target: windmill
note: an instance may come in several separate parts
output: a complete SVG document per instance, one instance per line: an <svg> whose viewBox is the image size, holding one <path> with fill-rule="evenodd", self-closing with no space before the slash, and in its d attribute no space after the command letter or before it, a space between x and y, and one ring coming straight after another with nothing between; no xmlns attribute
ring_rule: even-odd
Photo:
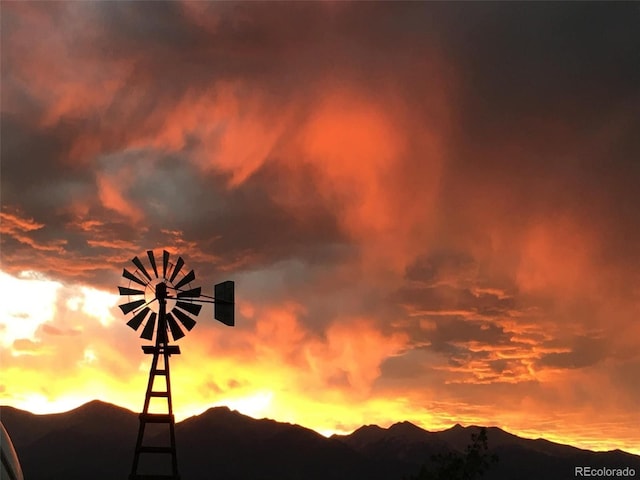
<svg viewBox="0 0 640 480"><path fill-rule="evenodd" d="M164 479L179 480L176 451L175 430L170 379L169 356L180 354L179 345L169 345L169 338L177 341L195 326L195 320L202 307L201 303L214 303L214 319L234 327L234 281L226 281L214 286L214 297L203 295L200 287L191 287L196 278L193 269L184 274L184 260L180 255L174 265L170 260L170 253L163 250L161 272L156 263L154 252L148 249L149 270L136 255L131 261L136 268L133 272L123 268L123 277L128 280L128 287L118 286L120 295L127 297L127 302L119 306L124 315L133 315L126 324L136 331L141 330L140 337L155 344L142 346L143 353L153 355L143 410L139 417L140 421L133 462L129 480L141 480ZM138 474L141 454L163 455L170 456L172 473L165 475ZM168 426L169 446L149 445L145 443L145 431L148 423ZM151 398L167 398L167 413L149 413ZM164 378L164 389L158 390L154 384L156 377Z"/></svg>

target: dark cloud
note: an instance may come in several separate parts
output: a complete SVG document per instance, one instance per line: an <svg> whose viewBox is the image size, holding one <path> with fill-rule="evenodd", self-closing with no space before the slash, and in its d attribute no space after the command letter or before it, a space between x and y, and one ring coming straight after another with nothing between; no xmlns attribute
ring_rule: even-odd
<svg viewBox="0 0 640 480"><path fill-rule="evenodd" d="M497 294L482 291L475 293L468 289L447 285L440 285L429 287L402 287L397 293L395 297L397 301L404 305L416 315L427 317L435 314L448 312L452 315L466 314L471 317L478 318L485 316L493 317L501 315L508 315L509 310L514 307L514 301L512 297L502 297Z"/></svg>
<svg viewBox="0 0 640 480"><path fill-rule="evenodd" d="M428 369L426 365L427 360L424 349L413 349L402 355L394 356L388 358L380 365L381 375L381 382L388 379L397 380L417 380L424 377Z"/></svg>
<svg viewBox="0 0 640 480"><path fill-rule="evenodd" d="M335 250L334 246L349 242L335 219L338 212L333 211L321 201L314 185L312 175L303 168L284 177L280 168L269 164L260 169L242 185L216 198L210 185L202 200L203 208L201 228L208 224L209 229L198 232L186 227L184 232L193 233L193 238L207 244L207 237L219 237L211 246L218 251L232 255L236 252L246 252L255 255L255 261L270 263L290 259L298 259L312 263L331 263ZM307 183L309 187L306 192L304 206L289 206L274 202L279 190L286 188L284 182Z"/></svg>
<svg viewBox="0 0 640 480"><path fill-rule="evenodd" d="M417 281L430 285L435 283L439 280L446 280L448 275L454 278L451 279L457 281L472 280L467 277L475 273L476 263L472 257L466 252L434 252L426 256L422 256L418 258L410 265L406 268L406 279Z"/></svg>
<svg viewBox="0 0 640 480"><path fill-rule="evenodd" d="M435 328L431 335L432 341L437 348L441 348L444 345L454 342L465 342L474 341L488 345L497 345L508 342L508 336L501 326L487 322L468 322L461 319L443 319L436 322Z"/></svg>
<svg viewBox="0 0 640 480"><path fill-rule="evenodd" d="M586 337L578 337L566 343L569 351L563 352L555 352L544 355L539 361L539 365L545 367L545 366L559 368L582 368L592 366L603 360L611 353L606 342L602 339Z"/></svg>
<svg viewBox="0 0 640 480"><path fill-rule="evenodd" d="M3 139L0 149L2 157L2 200L4 205L18 205L39 221L45 220L52 212L66 205L72 197L81 198L87 195L92 187L92 172L81 166L64 162L65 147L75 134L74 127L63 124L51 129L44 129L33 124L22 120L16 114L2 113L2 131Z"/></svg>
<svg viewBox="0 0 640 480"><path fill-rule="evenodd" d="M639 14L636 5L573 4L519 5L478 4L469 7L445 9L447 13L458 20L456 33L449 36L453 43L447 50L458 57L465 70L464 88L467 110L462 128L480 142L494 141L496 136L525 140L537 131L518 131L517 125L537 125L542 118L570 118L574 123L566 127L579 130L599 125L603 114L615 112L619 107L631 108L627 100L638 101L638 81L640 77L636 53L640 40L635 24ZM552 166L555 162L548 158L542 164ZM501 164L509 160L494 159Z"/></svg>

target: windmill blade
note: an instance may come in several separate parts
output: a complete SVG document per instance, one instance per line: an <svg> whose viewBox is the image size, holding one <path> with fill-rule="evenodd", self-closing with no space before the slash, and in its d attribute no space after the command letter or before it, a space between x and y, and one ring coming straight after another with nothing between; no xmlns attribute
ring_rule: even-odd
<svg viewBox="0 0 640 480"><path fill-rule="evenodd" d="M133 289L126 287L122 287L118 287L121 296L122 295L144 295L145 292L142 290Z"/></svg>
<svg viewBox="0 0 640 480"><path fill-rule="evenodd" d="M125 269L123 269L123 277L129 279L129 280L139 284L146 287L148 285L144 281L140 279L136 276Z"/></svg>
<svg viewBox="0 0 640 480"><path fill-rule="evenodd" d="M167 270L169 259L169 252L165 250L163 250L163 278L166 279Z"/></svg>
<svg viewBox="0 0 640 480"><path fill-rule="evenodd" d="M148 250L147 253L150 263L155 275L155 278L158 278L157 266L156 265L154 254L152 250Z"/></svg>
<svg viewBox="0 0 640 480"><path fill-rule="evenodd" d="M184 265L184 260L180 257L179 257L175 266L174 267L172 274L169 280L172 283L179 272Z"/></svg>
<svg viewBox="0 0 640 480"><path fill-rule="evenodd" d="M202 307L203 306L197 304L178 301L175 306L179 308L183 309L192 314L196 316L198 315Z"/></svg>
<svg viewBox="0 0 640 480"><path fill-rule="evenodd" d="M195 278L195 274L193 270L191 270L188 274L183 277L175 286L174 288L178 289L185 285L186 284L191 282L196 279Z"/></svg>
<svg viewBox="0 0 640 480"><path fill-rule="evenodd" d="M137 330L146 317L149 312L150 312L150 308L149 307L145 307L145 308L136 314L132 319L127 322L127 325L131 327L132 329Z"/></svg>
<svg viewBox="0 0 640 480"><path fill-rule="evenodd" d="M174 308L173 312L178 319L183 324L185 328L189 331L195 326L196 322L196 321L186 314L180 310Z"/></svg>
<svg viewBox="0 0 640 480"><path fill-rule="evenodd" d="M167 313L166 316L168 325L172 336L175 341L185 336L184 332L183 332L179 326L171 313Z"/></svg>
<svg viewBox="0 0 640 480"><path fill-rule="evenodd" d="M153 280L137 256L132 259L132 261L137 268L143 273L145 277L147 277L149 281Z"/></svg>
<svg viewBox="0 0 640 480"><path fill-rule="evenodd" d="M198 287L193 289L185 291L178 292L177 297L177 298L190 297L199 297L201 294L201 287Z"/></svg>
<svg viewBox="0 0 640 480"><path fill-rule="evenodd" d="M143 330L141 334L141 338L148 340L152 340L156 321L156 316L158 315L154 312L153 311Z"/></svg>
<svg viewBox="0 0 640 480"><path fill-rule="evenodd" d="M122 305L119 305L119 307L125 315L129 313L136 308L145 304L145 300L144 299L140 299L140 300L133 301Z"/></svg>

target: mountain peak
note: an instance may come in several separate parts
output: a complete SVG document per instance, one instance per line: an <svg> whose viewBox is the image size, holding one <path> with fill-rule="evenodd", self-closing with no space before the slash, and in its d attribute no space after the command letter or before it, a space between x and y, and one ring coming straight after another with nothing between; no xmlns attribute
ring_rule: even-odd
<svg viewBox="0 0 640 480"><path fill-rule="evenodd" d="M366 445L376 442L384 438L387 433L387 430L378 426L378 425L371 424L360 427L349 435L334 435L331 437L344 441L353 447L359 449Z"/></svg>
<svg viewBox="0 0 640 480"><path fill-rule="evenodd" d="M400 430L413 431L417 429L424 431L425 430L408 421L401 421L403 422L398 422L394 424L389 427L389 430Z"/></svg>
<svg viewBox="0 0 640 480"><path fill-rule="evenodd" d="M355 430L353 433L354 434L357 432L365 433L364 432L370 433L379 432L383 432L386 430L385 429L375 424L367 424L369 425L364 425Z"/></svg>
<svg viewBox="0 0 640 480"><path fill-rule="evenodd" d="M391 425L387 430L390 437L400 439L405 442L426 442L432 435L430 432L408 421L403 421Z"/></svg>
<svg viewBox="0 0 640 480"><path fill-rule="evenodd" d="M122 410L122 407L109 403L99 400L95 399L81 405L72 410L80 411L85 410Z"/></svg>
<svg viewBox="0 0 640 480"><path fill-rule="evenodd" d="M209 422L226 422L236 418L241 418L245 417L243 414L226 406L216 406L210 408L199 414L193 415L185 419L184 422L189 423L198 420L205 420Z"/></svg>
<svg viewBox="0 0 640 480"><path fill-rule="evenodd" d="M395 434L415 436L416 435L422 436L426 433L428 433L428 431L408 421L403 421L391 425L388 429L389 432Z"/></svg>
<svg viewBox="0 0 640 480"><path fill-rule="evenodd" d="M116 405L98 400L93 400L69 411L58 414L66 416L73 415L80 418L90 418L92 417L105 419L106 418L122 418L127 417L134 413L130 410Z"/></svg>
<svg viewBox="0 0 640 480"><path fill-rule="evenodd" d="M228 406L217 406L209 408L202 414L218 414L222 415L224 414L239 413L235 410L231 410Z"/></svg>

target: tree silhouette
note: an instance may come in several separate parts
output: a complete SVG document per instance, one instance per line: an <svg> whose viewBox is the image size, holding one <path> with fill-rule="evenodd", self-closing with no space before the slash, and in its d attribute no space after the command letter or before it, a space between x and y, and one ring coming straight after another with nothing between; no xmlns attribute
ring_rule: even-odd
<svg viewBox="0 0 640 480"><path fill-rule="evenodd" d="M432 463L435 464L432 469L422 466L417 476L410 477L409 480L474 480L483 476L486 471L499 460L497 454L488 454L488 446L487 431L485 427L481 427L479 433L471 435L471 442L466 448L465 453L453 452L441 453L431 456Z"/></svg>

